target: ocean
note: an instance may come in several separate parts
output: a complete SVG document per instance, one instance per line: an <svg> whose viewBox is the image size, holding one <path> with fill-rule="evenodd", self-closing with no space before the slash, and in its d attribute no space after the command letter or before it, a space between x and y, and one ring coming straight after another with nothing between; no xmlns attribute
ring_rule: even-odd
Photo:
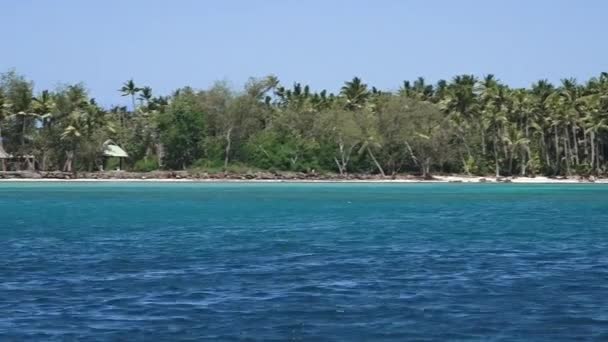
<svg viewBox="0 0 608 342"><path fill-rule="evenodd" d="M534 341L608 340L608 185L431 184L173 183L0 183L0 341L63 341L67 340L124 341L287 341L449 341L453 340Z"/></svg>

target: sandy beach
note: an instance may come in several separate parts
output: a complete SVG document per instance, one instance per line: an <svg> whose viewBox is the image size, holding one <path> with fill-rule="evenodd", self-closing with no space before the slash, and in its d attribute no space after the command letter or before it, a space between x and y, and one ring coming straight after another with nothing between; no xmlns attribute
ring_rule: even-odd
<svg viewBox="0 0 608 342"><path fill-rule="evenodd" d="M579 176L552 178L543 176L531 177L489 177L458 175L447 175L435 176L431 179L425 179L409 175L382 178L375 176L365 176L357 175L346 178L330 176L321 177L283 176L272 178L247 175L212 175L208 177L200 176L180 176L172 177L144 174L136 176L132 173L123 174L119 173L106 173L95 176L95 174L86 174L77 178L68 177L64 178L43 176L31 177L24 175L17 176L13 173L10 177L0 178L0 182L154 182L177 183L200 182L204 183L223 182L290 183L505 183L528 184L579 184L583 183L598 184L608 184L608 178L584 178Z"/></svg>

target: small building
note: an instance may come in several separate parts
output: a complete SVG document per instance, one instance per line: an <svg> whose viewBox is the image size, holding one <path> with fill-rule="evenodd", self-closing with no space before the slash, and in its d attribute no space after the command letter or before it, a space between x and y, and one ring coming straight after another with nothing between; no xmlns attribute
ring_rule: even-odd
<svg viewBox="0 0 608 342"><path fill-rule="evenodd" d="M119 169L122 169L123 159L128 158L128 154L119 146L112 140L108 140L103 143L102 153L104 160L104 166L108 158L119 158Z"/></svg>

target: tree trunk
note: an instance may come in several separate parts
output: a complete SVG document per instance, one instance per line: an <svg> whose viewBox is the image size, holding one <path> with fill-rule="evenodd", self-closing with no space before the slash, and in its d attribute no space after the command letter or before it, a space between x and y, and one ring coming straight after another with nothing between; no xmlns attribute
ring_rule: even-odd
<svg viewBox="0 0 608 342"><path fill-rule="evenodd" d="M595 172L597 170L594 170L595 158L595 134L592 130L590 133L590 146L591 150L590 161L590 165L592 172Z"/></svg>
<svg viewBox="0 0 608 342"><path fill-rule="evenodd" d="M356 145L352 145L347 151L344 147L344 143L340 140L338 143L339 149L339 155L340 159L334 156L334 160L339 169L340 175L344 176L347 172L347 166L349 162L350 158L350 157L355 146Z"/></svg>
<svg viewBox="0 0 608 342"><path fill-rule="evenodd" d="M339 172L339 173L342 177L344 175L344 171L342 166L338 159L335 157L334 156L334 160L338 168Z"/></svg>
<svg viewBox="0 0 608 342"><path fill-rule="evenodd" d="M226 141L225 154L224 167L224 171L226 171L228 166L230 153L231 147L231 133L233 128L231 127L230 127L227 132L225 137Z"/></svg>
<svg viewBox="0 0 608 342"><path fill-rule="evenodd" d="M506 168L506 175L508 176L512 174L512 170L513 152L511 148L507 147L506 148L506 144L503 144L503 154L505 159L507 163ZM504 163L503 166L505 166Z"/></svg>
<svg viewBox="0 0 608 342"><path fill-rule="evenodd" d="M35 162L33 156L31 159L30 156L26 156L25 159L26 163L26 167L28 171L33 171L35 168Z"/></svg>
<svg viewBox="0 0 608 342"><path fill-rule="evenodd" d="M527 140L527 143L525 151L526 151L526 157L528 158L524 158L526 162L526 165L523 166L524 170L525 171L525 169L527 165L527 164L532 158L530 150L529 145L531 142L530 136L529 133L529 121L530 120L526 119L525 126L525 136ZM525 172L524 173L524 177L525 176Z"/></svg>
<svg viewBox="0 0 608 342"><path fill-rule="evenodd" d="M40 168L42 171L46 171L47 164L48 154L46 150L43 150L42 152Z"/></svg>
<svg viewBox="0 0 608 342"><path fill-rule="evenodd" d="M464 136L461 131L461 133L459 135L467 152L468 157L473 158L470 148Z"/></svg>
<svg viewBox="0 0 608 342"><path fill-rule="evenodd" d="M461 158L463 165L463 169L465 173L469 176L471 176L471 173L466 160L465 161L464 156L461 156Z"/></svg>
<svg viewBox="0 0 608 342"><path fill-rule="evenodd" d="M526 159L526 155L527 149L522 149L520 153L521 157L521 167L520 176L524 177L526 174L526 166L527 164Z"/></svg>
<svg viewBox="0 0 608 342"><path fill-rule="evenodd" d="M348 172L348 165L350 161L351 156L355 147L356 147L356 144L354 144L349 147L344 156L342 161L343 169L344 173L347 174Z"/></svg>
<svg viewBox="0 0 608 342"><path fill-rule="evenodd" d="M571 173L570 168L571 157L570 146L570 142L568 130L565 126L564 128L564 132L565 134L563 139L566 168L566 176L570 176Z"/></svg>
<svg viewBox="0 0 608 342"><path fill-rule="evenodd" d="M337 159L336 158L336 163L338 163L338 164L340 175L344 175L345 170L345 163L344 165L345 160L344 153L345 155L344 149L344 145L341 138L340 138L338 143L339 147L339 151L341 160L339 163Z"/></svg>
<svg viewBox="0 0 608 342"><path fill-rule="evenodd" d="M587 163L588 163L589 159L589 154L588 141L587 134L586 130L583 129L583 150L582 152L584 156L584 162Z"/></svg>
<svg viewBox="0 0 608 342"><path fill-rule="evenodd" d="M554 131L554 137L555 153L555 157L556 167L555 171L556 175L559 174L560 168L560 162L559 145L559 141L558 128L559 127L555 126Z"/></svg>
<svg viewBox="0 0 608 342"><path fill-rule="evenodd" d="M599 174L601 170L600 171L601 166L600 157L602 152L601 150L601 146L599 140L596 143L596 163L597 173Z"/></svg>
<svg viewBox="0 0 608 342"><path fill-rule="evenodd" d="M550 155L548 147L547 139L544 133L541 139L539 139L540 145L541 143L542 152L544 155L545 161L545 165L548 167L552 166L551 165Z"/></svg>
<svg viewBox="0 0 608 342"><path fill-rule="evenodd" d="M136 106L135 95L133 94L131 94L132 102L133 110L133 114L135 117L136 111Z"/></svg>
<svg viewBox="0 0 608 342"><path fill-rule="evenodd" d="M24 154L25 140L26 124L26 120L25 116L23 116L22 120L22 124L21 141L21 150L22 148L21 154Z"/></svg>
<svg viewBox="0 0 608 342"><path fill-rule="evenodd" d="M432 158L428 157L426 158L425 158L422 164L422 177L425 179L431 179L430 171L431 159Z"/></svg>
<svg viewBox="0 0 608 342"><path fill-rule="evenodd" d="M494 142L493 140L492 145L494 148L494 170L496 173L496 178L500 177L500 163L498 159L498 142L499 136L498 127L494 126L495 127L494 134Z"/></svg>
<svg viewBox="0 0 608 342"><path fill-rule="evenodd" d="M2 171L6 171L6 163L5 159L0 159L0 166ZM4 151L3 145L2 130L2 129L0 125L0 150L3 151Z"/></svg>
<svg viewBox="0 0 608 342"><path fill-rule="evenodd" d="M508 174L509 176L513 174L513 161L515 152L512 146L508 151Z"/></svg>
<svg viewBox="0 0 608 342"><path fill-rule="evenodd" d="M521 169L520 176L524 177L526 173L526 163L527 165L525 153L523 150L521 153Z"/></svg>
<svg viewBox="0 0 608 342"><path fill-rule="evenodd" d="M494 138L493 145L495 164L495 174L497 178L500 177L500 170L499 163L498 150L497 141L498 137L496 136Z"/></svg>
<svg viewBox="0 0 608 342"><path fill-rule="evenodd" d="M572 126L572 137L573 147L574 159L575 165L579 166L579 153L578 144L577 131L578 127L574 124Z"/></svg>
<svg viewBox="0 0 608 342"><path fill-rule="evenodd" d="M429 157L426 158L421 161L414 153L413 149L412 149L410 144L406 141L405 140L405 144L415 164L420 168L422 177L425 179L427 178L429 174L431 158Z"/></svg>
<svg viewBox="0 0 608 342"><path fill-rule="evenodd" d="M382 176L383 177L385 177L386 176L384 171L376 159L368 145L367 150L369 155L373 161L378 170Z"/></svg>
<svg viewBox="0 0 608 342"><path fill-rule="evenodd" d="M289 160L291 165L291 169L294 171L296 171L296 167L299 156L297 152L296 153L294 157L289 157Z"/></svg>
<svg viewBox="0 0 608 342"><path fill-rule="evenodd" d="M485 133L483 127L481 127L481 138L482 152L482 156L486 157L485 156L486 154L486 150Z"/></svg>
<svg viewBox="0 0 608 342"><path fill-rule="evenodd" d="M63 171L66 172L72 172L73 161L74 153L73 151L70 151L66 152L66 160L64 164Z"/></svg>
<svg viewBox="0 0 608 342"><path fill-rule="evenodd" d="M161 144L163 143L157 143L156 146L156 151L158 163L158 166L161 167L163 166L164 150L164 146Z"/></svg>

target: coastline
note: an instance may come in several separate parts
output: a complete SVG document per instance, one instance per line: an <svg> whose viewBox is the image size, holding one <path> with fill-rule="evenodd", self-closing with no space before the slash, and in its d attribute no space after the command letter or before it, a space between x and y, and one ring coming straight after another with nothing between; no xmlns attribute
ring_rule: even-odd
<svg viewBox="0 0 608 342"><path fill-rule="evenodd" d="M116 171L93 173L83 173L76 176L70 174L58 172L43 173L35 172L22 171L18 172L0 172L0 183L13 182L151 182L174 183L222 183L226 182L243 183L490 183L539 184L608 184L608 178L582 177L578 176L554 178L544 176L530 177L506 177L455 175L438 175L428 179L410 175L399 175L392 177L382 177L375 175L350 175L344 178L337 175L315 175L300 173L268 173L262 172L247 174L221 174L191 173L184 171L159 171L147 173L139 173L120 171Z"/></svg>

